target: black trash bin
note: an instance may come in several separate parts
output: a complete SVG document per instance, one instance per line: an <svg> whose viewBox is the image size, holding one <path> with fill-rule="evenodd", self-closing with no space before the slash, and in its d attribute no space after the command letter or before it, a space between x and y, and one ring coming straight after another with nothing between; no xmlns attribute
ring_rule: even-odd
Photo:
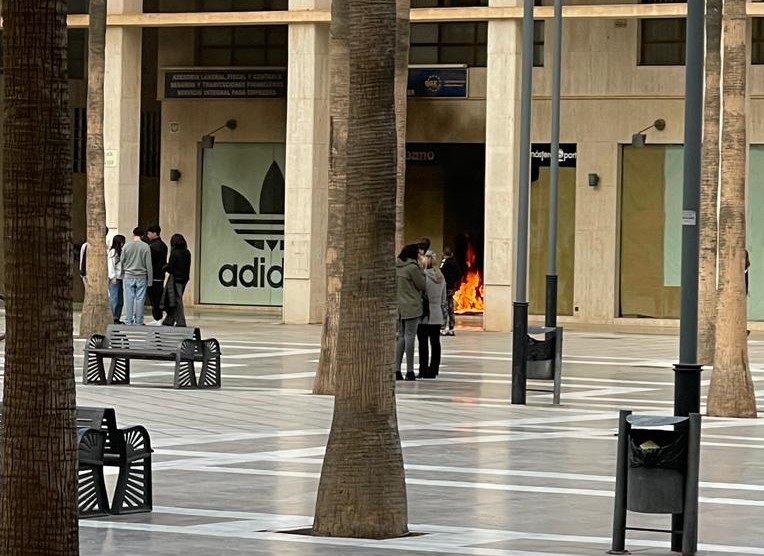
<svg viewBox="0 0 764 556"><path fill-rule="evenodd" d="M689 417L675 416L653 416L633 415L628 411L620 411L612 548L610 553L625 553L625 530L644 530L671 533L672 550L681 552L685 555L696 554L697 548L698 493L701 415L692 413ZM646 529L626 526L626 511L671 514L677 518L672 521L681 524L681 529Z"/></svg>
<svg viewBox="0 0 764 556"><path fill-rule="evenodd" d="M537 327L528 327L526 351L526 379L553 381L553 405L560 405L560 399L562 362L562 349L563 331L562 327ZM530 388L525 389L532 391L549 391Z"/></svg>

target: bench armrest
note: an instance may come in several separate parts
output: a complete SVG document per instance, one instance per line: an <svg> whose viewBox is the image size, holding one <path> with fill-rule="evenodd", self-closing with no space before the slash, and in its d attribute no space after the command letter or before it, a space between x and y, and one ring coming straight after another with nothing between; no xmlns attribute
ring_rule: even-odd
<svg viewBox="0 0 764 556"><path fill-rule="evenodd" d="M127 462L143 458L152 453L153 449L151 448L150 435L145 427L139 425L123 428L118 431L124 443L124 452Z"/></svg>
<svg viewBox="0 0 764 556"><path fill-rule="evenodd" d="M214 338L210 338L202 340L205 352L211 355L215 355L216 356L221 354L221 350L219 341Z"/></svg>
<svg viewBox="0 0 764 556"><path fill-rule="evenodd" d="M101 334L92 334L86 343L85 350L86 352L90 349L95 349L108 348L110 343L108 338Z"/></svg>

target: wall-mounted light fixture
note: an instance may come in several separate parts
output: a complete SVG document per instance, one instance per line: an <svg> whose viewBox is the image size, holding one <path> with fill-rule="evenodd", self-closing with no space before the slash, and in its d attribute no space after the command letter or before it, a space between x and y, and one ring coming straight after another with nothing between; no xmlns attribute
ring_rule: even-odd
<svg viewBox="0 0 764 556"><path fill-rule="evenodd" d="M600 179L599 175L596 173L589 173L588 176L588 185L591 187L596 187L599 185Z"/></svg>
<svg viewBox="0 0 764 556"><path fill-rule="evenodd" d="M237 119L229 119L224 124L217 128L207 134L203 135L201 139L201 145L203 149L210 149L214 147L215 140L214 133L224 128L228 128L230 130L235 130L237 127Z"/></svg>
<svg viewBox="0 0 764 556"><path fill-rule="evenodd" d="M178 169L172 168L174 169L170 169L170 181L174 182L178 182L180 179L182 175L180 170Z"/></svg>
<svg viewBox="0 0 764 556"><path fill-rule="evenodd" d="M658 131L662 131L666 128L666 123L664 119L656 119L651 125L647 127L632 135L631 145L634 147L645 147L646 136L644 132L654 127Z"/></svg>

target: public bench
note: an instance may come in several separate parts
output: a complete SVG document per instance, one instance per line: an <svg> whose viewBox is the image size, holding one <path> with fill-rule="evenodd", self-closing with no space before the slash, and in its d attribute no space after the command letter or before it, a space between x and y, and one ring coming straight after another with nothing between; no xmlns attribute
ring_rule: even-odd
<svg viewBox="0 0 764 556"><path fill-rule="evenodd" d="M202 340L198 328L186 327L109 325L106 335L94 334L88 340L84 351L85 355L83 367L83 384L106 384L113 385L130 383L130 359L174 361L174 388L221 388L220 344L215 338ZM104 357L112 358L107 377L103 361ZM201 370L197 381L194 362L201 362Z"/></svg>
<svg viewBox="0 0 764 556"><path fill-rule="evenodd" d="M143 426L135 426L122 429L117 428L114 408L77 407L76 412L78 443L78 513L81 518L127 513L150 512L152 508L151 446L149 434ZM104 465L119 467L119 474L111 506L109 505L104 476ZM4 416L3 405L0 402L0 422Z"/></svg>
<svg viewBox="0 0 764 556"><path fill-rule="evenodd" d="M121 429L117 428L116 416L114 408L78 407L76 411L78 427L83 427L101 432L105 439L103 450L102 465L119 467L119 472L110 512L116 514L151 512L153 507L152 488L151 446L149 432L142 426L132 426ZM82 505L83 500L81 483L80 492L80 501ZM103 471L101 467L101 481L103 481Z"/></svg>

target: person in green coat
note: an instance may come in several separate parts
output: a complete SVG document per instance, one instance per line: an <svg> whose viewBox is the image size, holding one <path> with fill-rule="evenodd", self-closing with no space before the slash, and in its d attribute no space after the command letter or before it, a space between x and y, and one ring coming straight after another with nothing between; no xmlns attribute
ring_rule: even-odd
<svg viewBox="0 0 764 556"><path fill-rule="evenodd" d="M399 331L396 346L396 379L403 380L401 369L404 351L406 355L406 380L416 380L414 369L414 348L417 329L423 313L423 305L422 294L426 286L425 274L418 260L419 248L417 244L410 244L403 247L396 262L397 302L399 317Z"/></svg>

